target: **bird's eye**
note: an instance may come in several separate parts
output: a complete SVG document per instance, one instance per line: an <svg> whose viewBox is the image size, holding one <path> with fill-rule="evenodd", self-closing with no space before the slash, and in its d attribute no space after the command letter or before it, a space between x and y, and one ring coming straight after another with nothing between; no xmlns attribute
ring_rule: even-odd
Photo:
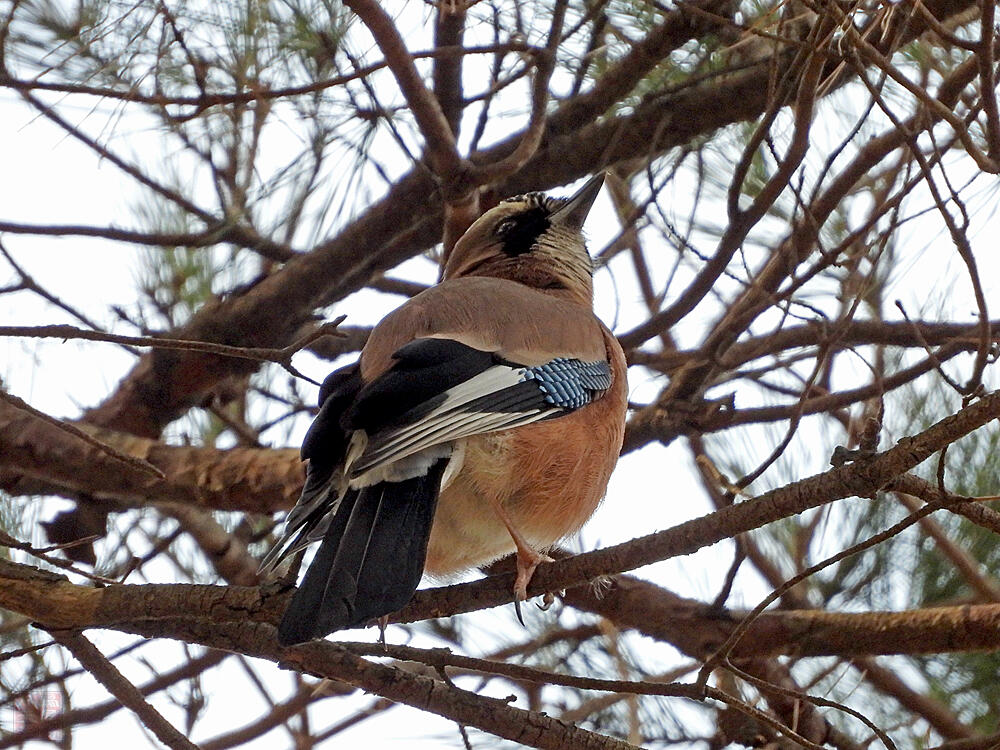
<svg viewBox="0 0 1000 750"><path fill-rule="evenodd" d="M517 224L516 218L507 218L500 221L497 225L495 231L498 236L504 236L514 229Z"/></svg>

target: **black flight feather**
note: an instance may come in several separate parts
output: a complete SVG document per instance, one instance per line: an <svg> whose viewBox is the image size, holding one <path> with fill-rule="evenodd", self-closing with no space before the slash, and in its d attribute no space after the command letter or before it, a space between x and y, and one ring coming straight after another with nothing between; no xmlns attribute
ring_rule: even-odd
<svg viewBox="0 0 1000 750"><path fill-rule="evenodd" d="M343 423L351 429L364 429L370 434L394 426L413 423L444 400L444 391L469 379L502 361L492 353L479 350L450 339L425 338L411 341L392 355L396 361L388 371L361 390L350 409L344 416Z"/></svg>
<svg viewBox="0 0 1000 750"><path fill-rule="evenodd" d="M337 464L343 459L351 433L341 425L341 418L362 389L362 382L358 362L335 370L326 378L320 388L319 397L320 409L305 437L300 453L303 460L318 461Z"/></svg>
<svg viewBox="0 0 1000 750"><path fill-rule="evenodd" d="M283 646L306 641L339 629L361 625L369 620L398 610L408 602L420 581L442 475L448 459L440 459L424 475L398 482L385 482L346 493L302 582L285 613L277 633Z"/></svg>

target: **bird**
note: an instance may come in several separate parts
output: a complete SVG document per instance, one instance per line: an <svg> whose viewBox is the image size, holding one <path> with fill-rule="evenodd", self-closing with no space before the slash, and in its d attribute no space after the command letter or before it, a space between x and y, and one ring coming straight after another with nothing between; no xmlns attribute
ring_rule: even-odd
<svg viewBox="0 0 1000 750"><path fill-rule="evenodd" d="M444 263L439 283L410 298L374 327L357 362L330 373L319 390L319 410L302 443L301 458L308 462L302 495L287 517L283 533L261 563L261 574L273 574L283 560L320 541L320 545L277 628L282 645L297 644L388 616L408 603L424 574L438 581L516 553L515 605L526 599L528 582L555 543L580 529L601 502L622 446L627 400L626 359L616 338L593 312L593 266L582 228L605 179L600 173L567 199L534 192L505 199L479 217L458 240Z"/></svg>

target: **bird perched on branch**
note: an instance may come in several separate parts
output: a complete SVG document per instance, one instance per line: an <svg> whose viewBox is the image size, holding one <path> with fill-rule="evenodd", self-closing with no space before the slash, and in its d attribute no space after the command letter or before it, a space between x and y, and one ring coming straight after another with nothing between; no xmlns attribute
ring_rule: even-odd
<svg viewBox="0 0 1000 750"><path fill-rule="evenodd" d="M284 535L262 562L262 571L272 570L283 558L323 540L279 627L279 639L286 644L297 643L395 612L409 601L423 574L446 576L517 553L516 603L525 598L527 586L547 547L579 529L593 513L604 494L622 444L626 403L626 362L618 342L592 312L592 263L582 233L583 223L604 181L601 174L567 200L534 193L507 199L480 217L456 243L444 267L441 282L409 300L376 325L357 363L333 372L321 386L319 412L302 445L302 458L309 461L303 494L287 519Z"/></svg>

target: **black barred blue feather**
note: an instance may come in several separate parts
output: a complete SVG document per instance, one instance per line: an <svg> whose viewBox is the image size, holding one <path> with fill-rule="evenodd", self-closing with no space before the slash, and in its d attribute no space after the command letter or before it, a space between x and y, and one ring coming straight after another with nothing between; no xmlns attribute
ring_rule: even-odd
<svg viewBox="0 0 1000 750"><path fill-rule="evenodd" d="M589 403L595 395L601 393L610 388L612 380L610 368L606 361L588 362L567 358L557 358L539 366L525 368L525 380L535 380L546 395L546 401L556 406L566 409L577 409Z"/></svg>

